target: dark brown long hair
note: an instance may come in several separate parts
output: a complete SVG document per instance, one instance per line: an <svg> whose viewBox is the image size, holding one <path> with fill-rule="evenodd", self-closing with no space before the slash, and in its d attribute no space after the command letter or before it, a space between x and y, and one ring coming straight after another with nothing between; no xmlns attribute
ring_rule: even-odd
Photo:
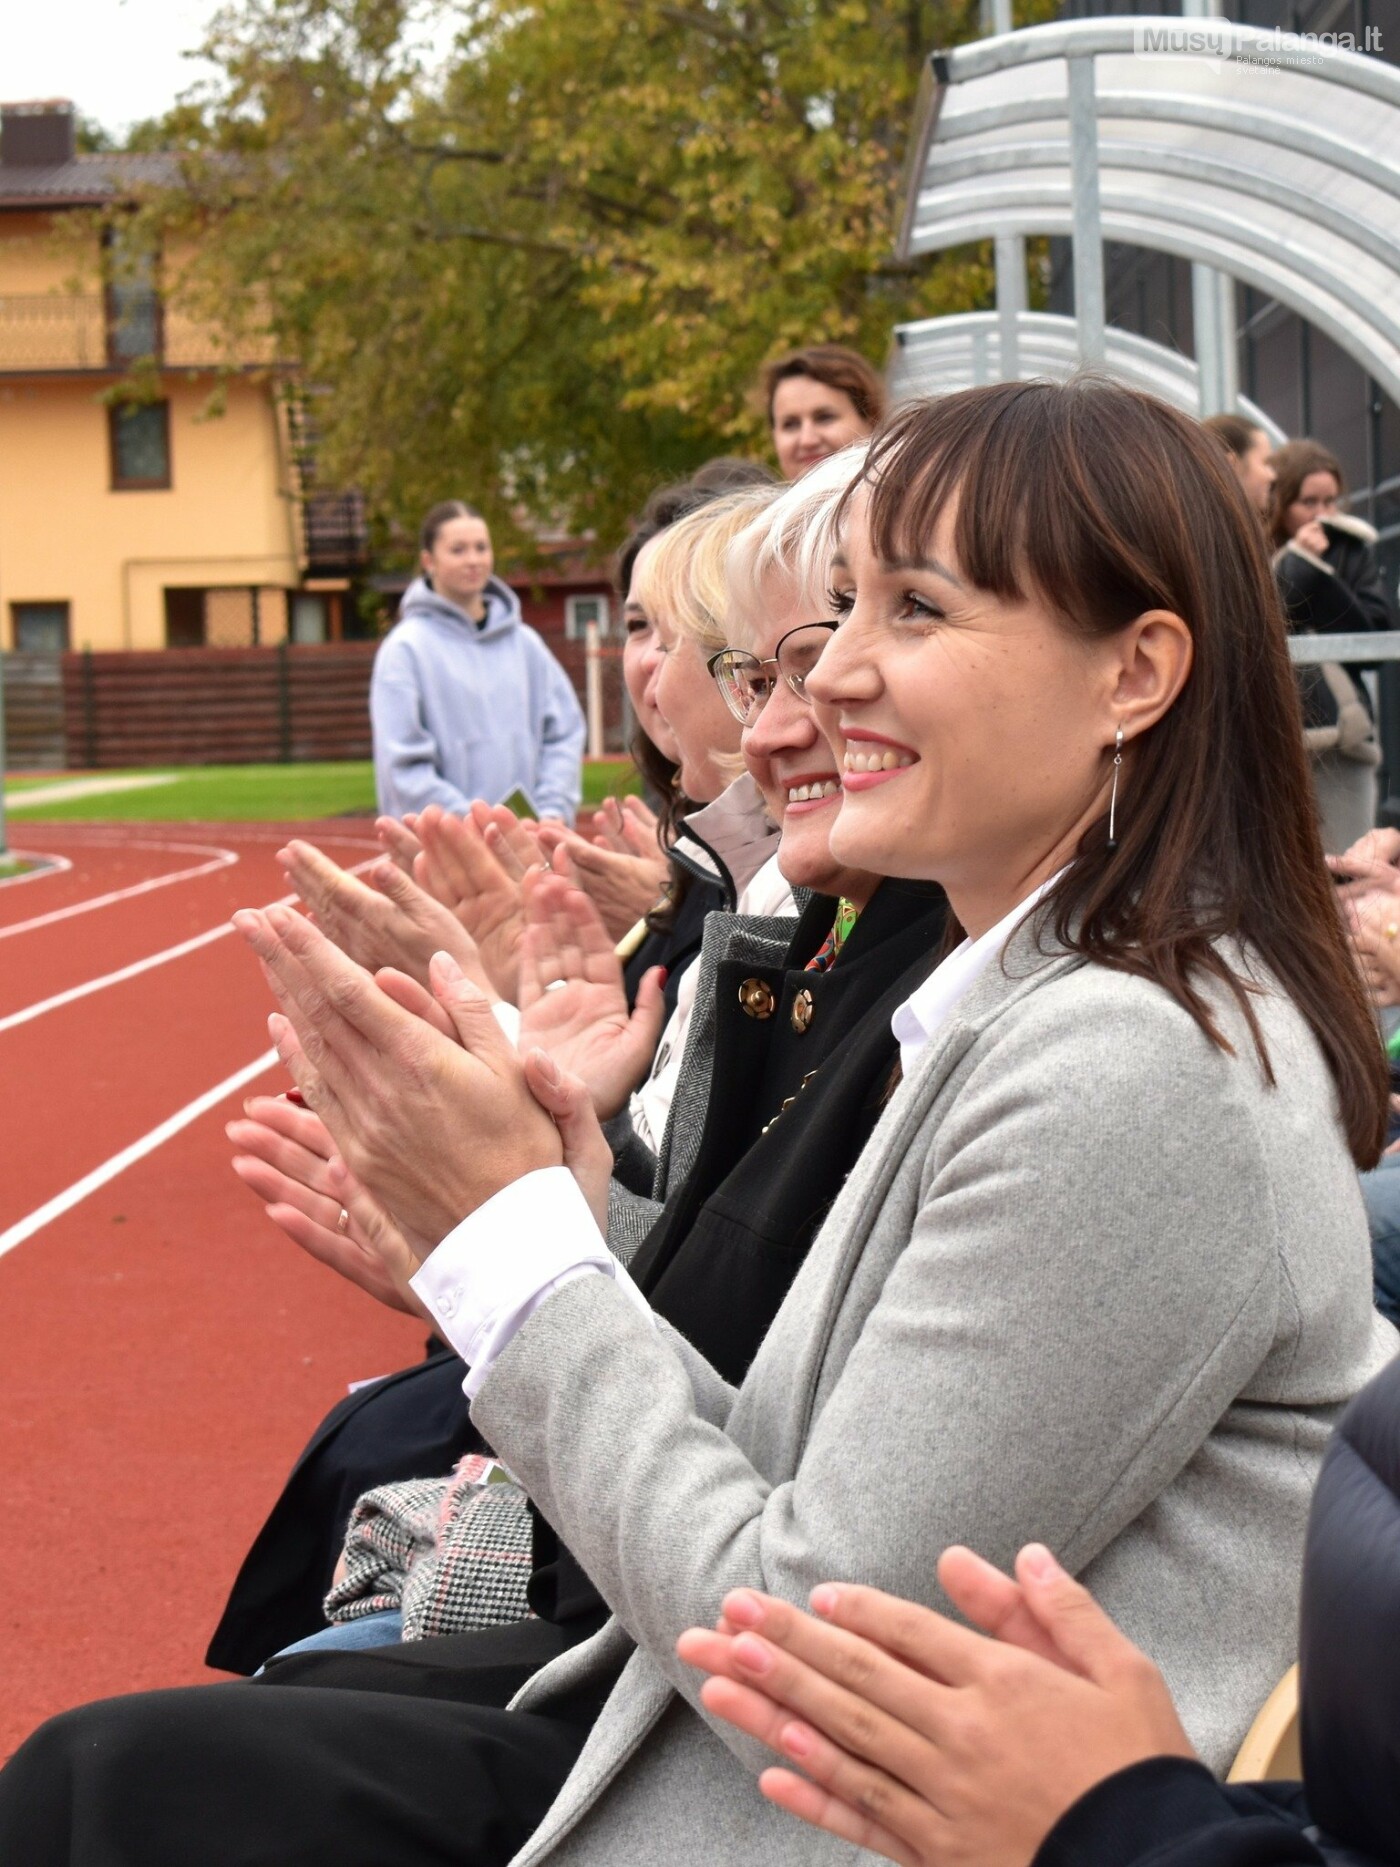
<svg viewBox="0 0 1400 1867"><path fill-rule="evenodd" d="M948 498L956 495L954 549L962 574L980 589L1011 602L1036 594L1075 632L1092 637L1114 634L1150 608L1180 615L1194 636L1194 665L1179 698L1158 723L1134 741L1119 797L1119 846L1108 851L1106 816L1086 832L1075 860L1046 899L1043 922L1066 947L1097 963L1155 981L1185 1008L1212 1041L1229 1051L1200 987L1213 978L1232 992L1250 1026L1266 1076L1274 1080L1247 985L1211 943L1224 937L1240 941L1272 971L1312 1029L1337 1085L1341 1119L1357 1164L1373 1165L1384 1141L1389 1078L1373 1017L1347 944L1324 860L1282 614L1259 526L1217 441L1197 423L1153 398L1091 375L1068 383L999 383L904 407L873 437L866 466L872 550L886 561L920 555Z"/></svg>
<svg viewBox="0 0 1400 1867"><path fill-rule="evenodd" d="M1303 483L1314 472L1328 472L1336 479L1340 497L1345 498L1347 487L1342 467L1336 456L1318 441L1305 437L1284 444L1271 456L1277 479L1272 490L1268 522L1273 545L1277 547L1286 543L1290 535L1286 523L1287 512L1300 495Z"/></svg>

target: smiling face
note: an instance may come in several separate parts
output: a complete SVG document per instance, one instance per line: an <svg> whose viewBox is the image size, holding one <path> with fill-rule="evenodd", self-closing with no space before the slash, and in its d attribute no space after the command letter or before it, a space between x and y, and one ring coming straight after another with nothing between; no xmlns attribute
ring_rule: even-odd
<svg viewBox="0 0 1400 1867"><path fill-rule="evenodd" d="M674 737L655 704L654 688L663 658L654 627L640 599L634 594L638 587L637 569L659 541L659 536L648 541L637 554L623 611L625 638L622 660L623 677L629 699L641 730L665 757L679 764L679 754Z"/></svg>
<svg viewBox="0 0 1400 1867"><path fill-rule="evenodd" d="M942 882L965 929L974 936L992 926L1035 886L1069 861L1081 834L1106 806L1114 730L1124 712L1123 641L1116 635L1087 640L1071 633L1038 600L1004 601L968 584L951 548L956 514L950 500L918 561L885 564L872 556L863 494L852 501L841 562L833 578L847 616L807 682L821 727L842 760L843 803L829 840L835 859L881 874Z"/></svg>
<svg viewBox="0 0 1400 1867"><path fill-rule="evenodd" d="M831 387L807 375L784 377L774 389L771 411L773 442L780 470L786 480L795 481L819 461L853 443L868 438L871 430L845 391Z"/></svg>
<svg viewBox="0 0 1400 1867"><path fill-rule="evenodd" d="M471 608L479 606L482 593L492 574L494 559L489 531L483 519L468 517L458 517L447 521L438 528L431 548L421 553L421 565L437 594L460 607Z"/></svg>
<svg viewBox="0 0 1400 1867"><path fill-rule="evenodd" d="M879 878L842 864L832 854L830 836L841 806L840 762L818 726L813 707L798 697L784 680L777 679L757 719L743 731L742 750L747 769L763 793L768 812L782 832L778 853L779 868L790 884L827 895L843 895L862 906L867 901ZM746 646L762 660L773 656L780 640L790 630L817 619L812 603L770 581L764 592L766 612L771 618Z"/></svg>

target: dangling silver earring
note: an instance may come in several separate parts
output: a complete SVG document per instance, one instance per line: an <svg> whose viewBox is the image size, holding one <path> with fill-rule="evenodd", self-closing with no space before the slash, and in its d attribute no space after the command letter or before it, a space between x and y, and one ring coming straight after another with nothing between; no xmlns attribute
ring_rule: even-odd
<svg viewBox="0 0 1400 1867"><path fill-rule="evenodd" d="M1117 849L1116 824L1116 804L1120 771L1122 762L1123 730L1121 724L1116 729L1115 749L1113 763L1112 786L1110 804L1110 817L1107 848L1111 852Z"/></svg>

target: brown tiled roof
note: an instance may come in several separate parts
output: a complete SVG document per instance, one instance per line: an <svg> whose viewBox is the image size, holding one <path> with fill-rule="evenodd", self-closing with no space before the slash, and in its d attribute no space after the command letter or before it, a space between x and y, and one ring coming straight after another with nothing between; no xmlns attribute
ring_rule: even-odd
<svg viewBox="0 0 1400 1867"><path fill-rule="evenodd" d="M50 165L0 164L0 208L96 205L123 197L142 187L171 185L179 179L179 157L168 153L115 153L107 154L80 154L63 163Z"/></svg>

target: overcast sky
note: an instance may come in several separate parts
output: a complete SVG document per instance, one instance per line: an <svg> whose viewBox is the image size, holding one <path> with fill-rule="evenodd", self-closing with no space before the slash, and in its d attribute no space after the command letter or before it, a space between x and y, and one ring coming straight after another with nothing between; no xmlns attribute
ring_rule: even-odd
<svg viewBox="0 0 1400 1867"><path fill-rule="evenodd" d="M118 133L135 121L162 113L199 77L208 75L208 66L181 54L198 45L218 0L42 0L38 5L6 0L3 37L0 41L0 102L53 97L70 97L83 115Z"/></svg>
<svg viewBox="0 0 1400 1867"><path fill-rule="evenodd" d="M0 102L55 97L71 98L81 113L117 135L135 122L161 114L193 83L210 74L208 65L184 55L200 44L219 0L7 0L0 0L5 22L0 37ZM429 38L450 42L450 26L443 24Z"/></svg>

